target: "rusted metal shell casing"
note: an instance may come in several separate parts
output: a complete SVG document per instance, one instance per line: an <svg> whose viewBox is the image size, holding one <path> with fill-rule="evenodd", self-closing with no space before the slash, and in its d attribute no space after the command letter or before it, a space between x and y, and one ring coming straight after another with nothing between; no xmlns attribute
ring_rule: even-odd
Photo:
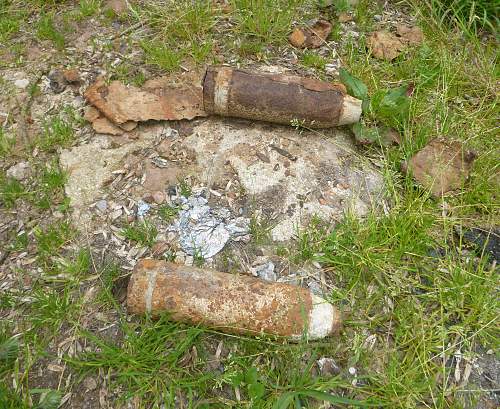
<svg viewBox="0 0 500 409"><path fill-rule="evenodd" d="M338 332L341 324L340 313L330 304L306 289L281 283L267 282L250 276L227 274L208 269L200 269L159 260L143 259L137 263L128 285L127 304L130 313L141 314L148 312L155 316L162 312L169 312L173 320L204 325L232 333L261 334L277 335L298 339L306 332L309 339L318 339Z"/></svg>
<svg viewBox="0 0 500 409"><path fill-rule="evenodd" d="M304 121L305 125L312 128L325 128L358 122L361 114L361 101L346 94L343 84L334 84L314 79L282 74L252 73L227 67L209 67L206 72L203 83L203 104L206 112L219 115L266 121L290 125L292 120Z"/></svg>

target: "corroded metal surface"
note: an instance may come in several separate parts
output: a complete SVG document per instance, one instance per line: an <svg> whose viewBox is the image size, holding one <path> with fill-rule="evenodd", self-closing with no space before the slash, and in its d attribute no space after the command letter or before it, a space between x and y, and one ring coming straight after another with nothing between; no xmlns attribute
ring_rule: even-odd
<svg viewBox="0 0 500 409"><path fill-rule="evenodd" d="M304 331L308 331L311 313L318 302L312 295L310 291L303 288L280 283L269 283L253 277L223 273L215 271L180 265L158 260L144 259L138 262L129 283L127 301L129 313L150 313L154 316L163 311L170 311L172 319L196 324L198 323L234 333L264 333L290 337L300 337ZM322 336L328 335L337 331L340 324L340 317L336 310L331 310L336 313L331 322L327 320L327 328ZM331 305L323 302L330 309L334 309Z"/></svg>
<svg viewBox="0 0 500 409"><path fill-rule="evenodd" d="M205 112L229 116L268 121L277 123L288 124L293 120L305 121L305 125L315 128L322 128L336 126L343 115L344 100L346 96L345 87L341 84L334 84L314 79L282 74L252 73L227 67L209 67L204 77L203 98Z"/></svg>

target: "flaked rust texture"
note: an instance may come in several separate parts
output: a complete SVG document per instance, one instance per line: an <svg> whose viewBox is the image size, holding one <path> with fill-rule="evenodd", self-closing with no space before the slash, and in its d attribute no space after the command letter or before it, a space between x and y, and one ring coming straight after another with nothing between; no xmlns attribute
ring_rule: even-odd
<svg viewBox="0 0 500 409"><path fill-rule="evenodd" d="M228 116L267 121L289 125L294 118L313 128L323 128L337 126L342 113L343 100L346 93L343 84L332 84L314 79L282 74L252 73L225 67L209 67L205 75L203 87L203 104L206 112ZM223 86L228 82L227 97L223 107L220 103L221 99L218 93Z"/></svg>
<svg viewBox="0 0 500 409"><path fill-rule="evenodd" d="M148 287L154 282L150 300L152 317L168 310L174 320L204 325L234 333L264 333L285 336L300 336L304 331L312 305L311 293L307 289L280 283L269 283L253 277L223 273L211 270L179 265L159 260L143 259L138 262L129 282L127 300L128 309L130 313L144 314L147 310Z"/></svg>

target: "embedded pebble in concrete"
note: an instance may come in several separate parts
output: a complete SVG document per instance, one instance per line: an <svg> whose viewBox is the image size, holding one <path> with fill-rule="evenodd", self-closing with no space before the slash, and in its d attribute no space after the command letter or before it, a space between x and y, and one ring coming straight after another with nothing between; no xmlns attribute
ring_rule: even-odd
<svg viewBox="0 0 500 409"><path fill-rule="evenodd" d="M380 204L383 188L383 178L373 165L356 152L350 136L338 129L327 130L324 134L310 133L300 135L298 131L291 127L245 122L235 124L211 118L195 127L191 135L184 140L184 146L195 151L201 180L209 186L226 184L227 164L232 168L245 191L247 209L256 210L274 223L271 234L274 241L285 241L293 238L299 228L306 226L313 214L327 221L340 221L346 212L351 211L358 216L366 215L370 210Z"/></svg>
<svg viewBox="0 0 500 409"><path fill-rule="evenodd" d="M277 279L277 275L275 271L275 266L273 262L272 261L268 261L268 262L256 266L251 268L251 271L254 276L257 276L262 279L266 281L276 281Z"/></svg>

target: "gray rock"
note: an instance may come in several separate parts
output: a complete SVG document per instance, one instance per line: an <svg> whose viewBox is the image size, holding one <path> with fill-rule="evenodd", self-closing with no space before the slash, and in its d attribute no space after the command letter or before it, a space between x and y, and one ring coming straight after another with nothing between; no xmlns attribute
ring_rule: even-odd
<svg viewBox="0 0 500 409"><path fill-rule="evenodd" d="M30 83L29 79L19 79L14 81L14 85L18 88L23 90L27 88L28 87Z"/></svg>
<svg viewBox="0 0 500 409"><path fill-rule="evenodd" d="M27 162L19 162L8 169L6 173L7 177L13 178L17 180L21 181L27 178L29 175L31 171L31 167L29 163Z"/></svg>
<svg viewBox="0 0 500 409"><path fill-rule="evenodd" d="M95 206L100 212L104 213L107 209L107 201L105 200L100 200L96 202Z"/></svg>
<svg viewBox="0 0 500 409"><path fill-rule="evenodd" d="M254 276L257 276L266 281L276 281L277 279L277 275L275 271L275 266L273 262L272 261L268 261L268 262L257 266L251 269Z"/></svg>
<svg viewBox="0 0 500 409"><path fill-rule="evenodd" d="M322 376L334 376L340 374L340 369L333 358L325 357L321 357L317 362L320 372Z"/></svg>
<svg viewBox="0 0 500 409"><path fill-rule="evenodd" d="M66 87L67 83L61 70L53 70L47 76L49 80L49 85L52 91L57 94L63 92Z"/></svg>

